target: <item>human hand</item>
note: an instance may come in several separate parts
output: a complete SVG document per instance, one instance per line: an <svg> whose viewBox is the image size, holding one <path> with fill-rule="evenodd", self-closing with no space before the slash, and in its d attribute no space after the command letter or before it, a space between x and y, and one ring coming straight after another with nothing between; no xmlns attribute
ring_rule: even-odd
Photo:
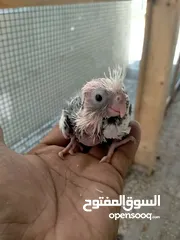
<svg viewBox="0 0 180 240"><path fill-rule="evenodd" d="M131 135L137 139L137 145L130 142L120 148L115 152L111 164L98 162L106 153L106 149L102 149L100 146L92 148L88 154L79 153L74 156L68 155L64 161L59 158L58 154L62 147L66 146L67 142L59 131L58 126L51 131L48 136L43 139L40 144L26 155L18 154L7 148L3 142L2 131L0 135L1 140L0 145L0 233L1 239L40 239L53 240L57 239L68 240L84 239L97 240L114 240L117 234L119 222L109 218L109 213L115 213L120 211L119 207L101 207L91 212L86 212L82 209L86 199L97 199L101 196L117 199L122 194L123 188L123 182L129 168L133 162L140 140L140 129L138 124L134 122L132 125Z"/></svg>

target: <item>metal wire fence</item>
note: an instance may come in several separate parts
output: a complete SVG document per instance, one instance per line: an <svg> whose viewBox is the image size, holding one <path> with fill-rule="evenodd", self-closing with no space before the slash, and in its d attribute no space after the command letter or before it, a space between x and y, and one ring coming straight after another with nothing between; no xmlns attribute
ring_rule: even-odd
<svg viewBox="0 0 180 240"><path fill-rule="evenodd" d="M116 2L89 4L21 8L17 9L0 9L0 124L4 130L5 140L9 147L21 153L30 150L51 128L58 121L62 105L64 100L74 93L84 82L89 80L94 77L99 77L107 71L108 67L112 67L117 64L127 65L130 27L130 11L131 1L125 1Z"/></svg>

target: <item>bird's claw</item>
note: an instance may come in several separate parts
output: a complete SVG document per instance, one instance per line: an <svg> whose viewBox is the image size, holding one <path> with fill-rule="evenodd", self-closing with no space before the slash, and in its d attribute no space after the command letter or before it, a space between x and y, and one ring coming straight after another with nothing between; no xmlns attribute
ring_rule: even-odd
<svg viewBox="0 0 180 240"><path fill-rule="evenodd" d="M104 163L105 162L109 163L111 159L109 156L104 156L100 161L99 163Z"/></svg>
<svg viewBox="0 0 180 240"><path fill-rule="evenodd" d="M135 145L137 142L137 141L133 136L129 136L129 141L132 141Z"/></svg>
<svg viewBox="0 0 180 240"><path fill-rule="evenodd" d="M65 159L64 155L69 153L71 155L75 155L75 151L74 153L73 149L68 150L70 151L66 151L64 152L63 150L58 153L59 157L63 160Z"/></svg>
<svg viewBox="0 0 180 240"><path fill-rule="evenodd" d="M59 157L64 160L64 158L65 160L64 155L68 154L73 155L77 154L76 153L76 148L79 147L80 149L80 144L77 142L75 138L72 138L70 142L63 150L58 153Z"/></svg>
<svg viewBox="0 0 180 240"><path fill-rule="evenodd" d="M73 156L75 155L75 153L73 149L71 149L70 151L69 149L69 154Z"/></svg>
<svg viewBox="0 0 180 240"><path fill-rule="evenodd" d="M63 150L58 153L58 154L60 158L64 160L65 159L64 156Z"/></svg>

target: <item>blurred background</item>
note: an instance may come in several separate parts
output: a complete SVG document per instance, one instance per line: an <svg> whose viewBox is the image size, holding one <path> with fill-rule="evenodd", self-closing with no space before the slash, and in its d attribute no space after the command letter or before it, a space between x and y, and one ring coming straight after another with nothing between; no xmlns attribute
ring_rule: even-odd
<svg viewBox="0 0 180 240"><path fill-rule="evenodd" d="M146 0L121 0L108 2L64 5L58 6L49 6L27 7L0 9L0 125L3 129L6 143L12 149L20 153L25 153L34 147L52 128L58 122L64 101L81 87L83 83L96 77L102 77L104 73L108 74L108 67L112 68L119 64L125 66L127 72L125 83L133 105L133 114L135 110L140 67L144 41L146 8L147 4ZM156 169L153 175L148 177L142 173L130 172L126 182L125 193L138 199L151 197L155 194L161 194L162 203L159 209L151 207L150 211L162 218L154 220L132 220L126 219L122 221L119 230L124 240L163 240L180 239L180 182L179 143L180 137L179 128L180 106L179 102L180 96L177 95L170 107L164 120L158 145ZM179 35L171 68L167 101L174 92L174 87L178 91L179 81L179 71L180 37Z"/></svg>

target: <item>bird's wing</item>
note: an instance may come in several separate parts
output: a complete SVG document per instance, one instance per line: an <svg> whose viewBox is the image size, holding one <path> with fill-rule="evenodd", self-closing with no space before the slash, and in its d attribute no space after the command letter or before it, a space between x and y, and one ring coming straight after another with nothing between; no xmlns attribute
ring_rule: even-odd
<svg viewBox="0 0 180 240"><path fill-rule="evenodd" d="M76 96L70 99L71 100L67 102L65 107L63 108L59 122L59 127L61 130L65 138L70 138L73 134L74 136L75 121L77 112L78 112L81 107L81 99L80 95L76 95Z"/></svg>

